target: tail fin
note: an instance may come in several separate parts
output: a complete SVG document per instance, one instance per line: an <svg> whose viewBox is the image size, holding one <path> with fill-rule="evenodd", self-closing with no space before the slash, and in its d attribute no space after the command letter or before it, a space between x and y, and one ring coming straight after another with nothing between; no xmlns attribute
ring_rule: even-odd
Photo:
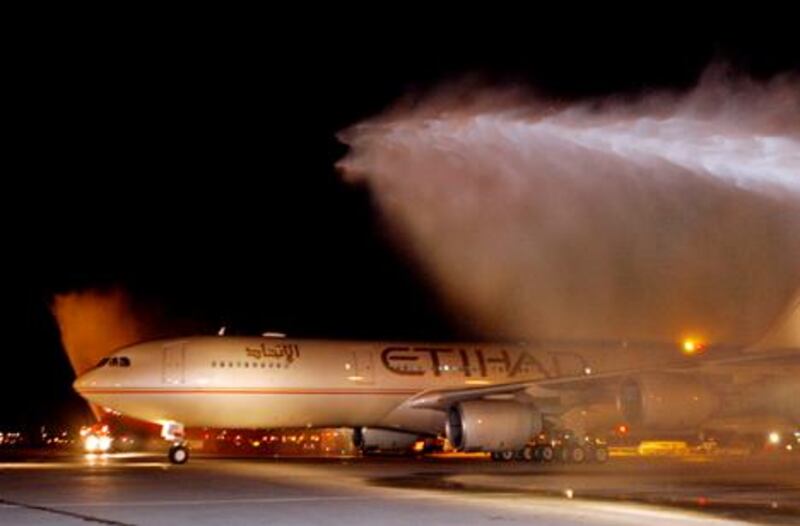
<svg viewBox="0 0 800 526"><path fill-rule="evenodd" d="M749 349L754 352L776 349L800 348L800 292L798 292L783 315L772 325L763 338Z"/></svg>

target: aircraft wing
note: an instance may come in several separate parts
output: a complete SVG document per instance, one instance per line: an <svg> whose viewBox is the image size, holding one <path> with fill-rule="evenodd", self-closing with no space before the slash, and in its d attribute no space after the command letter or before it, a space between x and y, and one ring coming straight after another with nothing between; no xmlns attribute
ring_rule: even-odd
<svg viewBox="0 0 800 526"><path fill-rule="evenodd" d="M567 391L578 392L601 387L638 375L649 373L725 374L745 367L753 369L763 368L771 372L778 370L790 375L797 375L800 368L800 291L798 291L786 312L760 341L749 347L709 349L708 353L689 358L685 357L671 361L656 364L652 367L619 370L594 374L548 378L472 387L433 390L421 393L409 401L411 407L443 410L459 402L499 395L518 395L525 394L530 397L552 398Z"/></svg>
<svg viewBox="0 0 800 526"><path fill-rule="evenodd" d="M724 373L726 369L740 367L752 367L756 365L794 367L800 367L800 349L794 347L755 352L749 352L746 348L719 358L698 357L694 359L683 359L644 368L624 369L609 372L551 378L545 378L472 387L439 389L429 390L413 397L409 402L411 407L418 408L444 410L456 403L496 396L525 394L534 398L551 398L567 391L577 392L604 387L634 376L649 373L681 373L704 374Z"/></svg>
<svg viewBox="0 0 800 526"><path fill-rule="evenodd" d="M472 387L439 389L429 390L415 396L409 401L410 407L417 408L444 410L456 403L495 396L525 394L534 398L551 398L567 391L583 391L599 388L617 382L634 374L640 374L653 371L649 369L632 369L626 370L587 375L539 379Z"/></svg>

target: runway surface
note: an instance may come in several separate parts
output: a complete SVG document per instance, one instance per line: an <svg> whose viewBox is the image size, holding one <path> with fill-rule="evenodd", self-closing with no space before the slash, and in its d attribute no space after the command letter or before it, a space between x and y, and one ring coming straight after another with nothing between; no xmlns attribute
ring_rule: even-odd
<svg viewBox="0 0 800 526"><path fill-rule="evenodd" d="M441 460L375 459L326 460L292 459L226 459L194 458L185 466L171 466L159 456L130 454L95 457L74 456L0 459L0 524L137 524L227 524L370 524L414 526L440 524L655 525L736 524L800 524L800 457L794 456L718 459L614 459L605 465L566 466L519 463L495 463L481 459Z"/></svg>

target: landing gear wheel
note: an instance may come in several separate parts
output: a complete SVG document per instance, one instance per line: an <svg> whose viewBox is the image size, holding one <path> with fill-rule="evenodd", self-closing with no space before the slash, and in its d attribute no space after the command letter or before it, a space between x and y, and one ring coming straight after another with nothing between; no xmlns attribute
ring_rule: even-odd
<svg viewBox="0 0 800 526"><path fill-rule="evenodd" d="M501 461L500 453L495 451L492 451L490 454L492 460L495 461Z"/></svg>
<svg viewBox="0 0 800 526"><path fill-rule="evenodd" d="M525 461L526 461L530 462L534 460L534 448L530 446L526 446L521 452L521 458Z"/></svg>
<svg viewBox="0 0 800 526"><path fill-rule="evenodd" d="M364 432L362 427L358 427L352 429L352 443L354 448L360 452L361 452L365 449Z"/></svg>
<svg viewBox="0 0 800 526"><path fill-rule="evenodd" d="M501 452L500 453L499 455L501 460L506 461L513 461L516 455L516 452L512 450L506 450Z"/></svg>
<svg viewBox="0 0 800 526"><path fill-rule="evenodd" d="M540 457L543 462L552 462L555 458L556 454L554 448L550 445L541 446Z"/></svg>
<svg viewBox="0 0 800 526"><path fill-rule="evenodd" d="M168 454L169 459L171 463L181 465L179 464L184 464L188 461L189 457L189 453L188 449L185 445L181 444L177 444L170 447Z"/></svg>
<svg viewBox="0 0 800 526"><path fill-rule="evenodd" d="M575 446L567 450L568 452L568 461L572 463L579 464L585 462L587 456L586 451L583 447L579 446Z"/></svg>
<svg viewBox="0 0 800 526"><path fill-rule="evenodd" d="M594 450L594 461L598 463L604 463L608 461L609 455L608 451L605 447L600 447Z"/></svg>

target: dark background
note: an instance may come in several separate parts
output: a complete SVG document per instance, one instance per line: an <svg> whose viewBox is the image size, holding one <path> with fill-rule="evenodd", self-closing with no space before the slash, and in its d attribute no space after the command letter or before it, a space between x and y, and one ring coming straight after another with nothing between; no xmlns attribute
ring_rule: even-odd
<svg viewBox="0 0 800 526"><path fill-rule="evenodd" d="M346 150L335 138L336 131L378 112L409 91L421 91L465 74L480 74L487 83L523 83L557 100L691 86L709 63L725 60L741 72L760 77L800 68L796 34L760 19L731 28L721 22L653 27L649 22L589 23L577 28L566 19L508 12L468 23L410 15L390 27L391 12L377 17L379 22L329 20L319 13L314 26L269 15L197 22L178 18L156 26L108 21L88 29L52 21L40 28L36 19L11 42L12 63L5 72L8 133L2 213L4 255L2 313L6 346L0 369L0 425L33 425L71 418L83 407L69 387L73 379L48 305L56 292L123 286L140 308L149 309L167 325L171 319L191 320L196 331L212 333L222 324L238 334L278 330L300 337L414 339L483 338L440 305L406 249L391 238L372 205L368 189L343 183L333 166Z"/></svg>

